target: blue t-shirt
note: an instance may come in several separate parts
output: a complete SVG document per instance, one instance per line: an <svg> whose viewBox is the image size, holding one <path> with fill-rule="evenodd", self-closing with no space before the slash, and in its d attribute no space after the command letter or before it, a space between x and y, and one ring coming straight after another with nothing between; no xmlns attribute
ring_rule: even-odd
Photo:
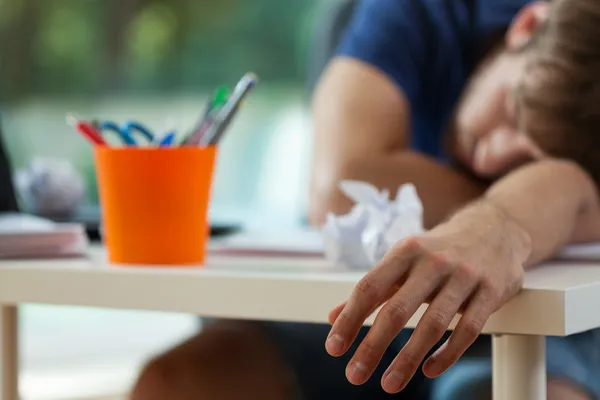
<svg viewBox="0 0 600 400"><path fill-rule="evenodd" d="M521 8L531 0L359 0L351 22L339 48L338 54L359 59L379 68L401 87L411 106L412 120L412 144L415 149L437 157L444 157L442 135L469 76L480 60L485 46L492 36L506 29Z"/></svg>

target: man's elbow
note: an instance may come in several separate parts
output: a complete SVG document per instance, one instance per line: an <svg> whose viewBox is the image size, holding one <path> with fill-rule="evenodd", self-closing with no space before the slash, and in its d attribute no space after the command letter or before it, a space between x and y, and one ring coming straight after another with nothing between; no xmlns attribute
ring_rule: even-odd
<svg viewBox="0 0 600 400"><path fill-rule="evenodd" d="M308 208L308 220L310 224L314 227L321 227L325 221L327 213L327 205L323 203L320 199L316 198L311 194L309 199Z"/></svg>
<svg viewBox="0 0 600 400"><path fill-rule="evenodd" d="M335 189L333 184L329 187L325 185L317 187L313 181L309 194L308 209L308 215L309 223L316 228L322 226L325 221L327 214L335 209L332 199L333 198Z"/></svg>
<svg viewBox="0 0 600 400"><path fill-rule="evenodd" d="M323 175L313 176L310 186L308 204L308 217L310 224L316 227L322 226L328 213L343 214L351 210L352 205L351 201L339 190L339 182L342 180L341 175L336 173L328 176Z"/></svg>

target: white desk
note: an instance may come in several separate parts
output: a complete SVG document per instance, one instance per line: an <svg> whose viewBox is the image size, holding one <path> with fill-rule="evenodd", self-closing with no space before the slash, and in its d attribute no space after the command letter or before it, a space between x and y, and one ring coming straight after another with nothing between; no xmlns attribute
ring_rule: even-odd
<svg viewBox="0 0 600 400"><path fill-rule="evenodd" d="M212 317L326 323L329 310L346 299L362 274L337 270L324 261L312 258L259 258L213 256L205 268L124 268L107 265L103 250L92 250L88 260L0 261L0 279L2 378L1 400L17 400L17 305L25 303L37 303L189 313ZM522 293L490 318L483 332L493 334L494 400L545 400L545 336L562 336L600 327L600 265L556 263L528 272ZM423 310L408 325L414 327Z"/></svg>

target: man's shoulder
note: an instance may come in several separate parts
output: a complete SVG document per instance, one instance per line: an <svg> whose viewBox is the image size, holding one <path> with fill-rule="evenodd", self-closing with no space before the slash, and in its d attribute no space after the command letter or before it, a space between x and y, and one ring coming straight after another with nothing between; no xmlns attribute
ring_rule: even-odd
<svg viewBox="0 0 600 400"><path fill-rule="evenodd" d="M464 51L470 36L476 8L474 2L469 0L358 0L353 16L338 50L340 54L357 58L377 67L388 75L403 88L412 103L421 91L421 83L425 80L430 80L436 72L434 65L446 64L455 66L461 62L460 54Z"/></svg>
<svg viewBox="0 0 600 400"><path fill-rule="evenodd" d="M485 30L489 26L494 28L507 26L521 8L528 4L532 0L355 0L356 6L356 14L363 14L375 19L380 18L383 22L400 21L406 24L413 25L421 24L432 25L445 24L450 22L453 27L471 26Z"/></svg>

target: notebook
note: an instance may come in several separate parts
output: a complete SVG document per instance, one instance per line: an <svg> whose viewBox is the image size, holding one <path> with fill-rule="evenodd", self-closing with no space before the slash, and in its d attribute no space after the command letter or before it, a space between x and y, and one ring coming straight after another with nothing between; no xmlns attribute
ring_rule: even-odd
<svg viewBox="0 0 600 400"><path fill-rule="evenodd" d="M29 258L50 258L75 257L85 255L89 244L83 225L79 224L65 224L55 223L46 219L26 214L15 213L0 214L0 259Z"/></svg>

